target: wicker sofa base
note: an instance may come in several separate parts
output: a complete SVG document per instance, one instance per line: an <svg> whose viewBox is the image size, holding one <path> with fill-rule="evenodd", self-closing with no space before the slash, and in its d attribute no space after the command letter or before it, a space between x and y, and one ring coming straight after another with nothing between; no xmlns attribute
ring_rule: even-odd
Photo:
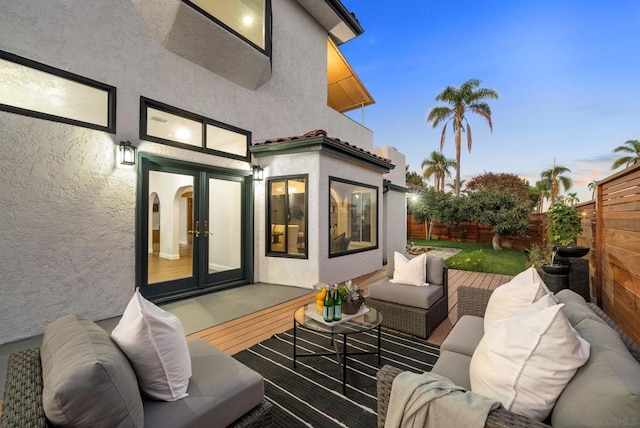
<svg viewBox="0 0 640 428"><path fill-rule="evenodd" d="M374 308L382 314L383 319L382 326L403 332L408 333L421 338L427 339L439 324L443 322L448 316L448 299L443 296L428 309L425 309L402 305L391 302L368 298L366 304Z"/></svg>
<svg viewBox="0 0 640 428"><path fill-rule="evenodd" d="M42 371L39 348L29 349L30 350L16 352L11 355L8 362L2 415L0 419L0 427L40 427L44 428L49 426L44 413L42 395ZM264 399L261 403L232 424L231 427L244 428L259 428L272 426L273 405Z"/></svg>

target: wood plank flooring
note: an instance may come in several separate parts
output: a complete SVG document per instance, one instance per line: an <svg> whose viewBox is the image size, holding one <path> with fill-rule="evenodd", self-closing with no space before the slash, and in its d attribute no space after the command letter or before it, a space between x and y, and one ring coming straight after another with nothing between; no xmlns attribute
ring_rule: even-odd
<svg viewBox="0 0 640 428"><path fill-rule="evenodd" d="M309 294L225 323L189 335L187 339L196 338L203 338L228 354L232 355L274 335L292 328L293 314L298 307L315 301L313 290L309 290ZM450 331L456 319L457 299L457 286L466 285L482 288L494 289L498 286L509 281L511 276L454 270L449 270L449 317L434 332L428 340L432 343L439 345ZM381 270L358 278L353 281L368 294L368 287L383 278L386 274L386 269Z"/></svg>

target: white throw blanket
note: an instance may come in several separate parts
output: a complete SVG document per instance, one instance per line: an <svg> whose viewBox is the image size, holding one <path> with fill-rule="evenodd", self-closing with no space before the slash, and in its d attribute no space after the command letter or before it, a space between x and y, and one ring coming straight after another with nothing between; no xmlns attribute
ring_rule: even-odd
<svg viewBox="0 0 640 428"><path fill-rule="evenodd" d="M463 427L467 428L484 427L488 413L499 406L498 402L466 390L454 384L446 377L433 373L426 373L420 374L409 372L402 372L394 380L392 387L386 420L384 428L410 428L427 427L444 428L449 427L456 428Z"/></svg>

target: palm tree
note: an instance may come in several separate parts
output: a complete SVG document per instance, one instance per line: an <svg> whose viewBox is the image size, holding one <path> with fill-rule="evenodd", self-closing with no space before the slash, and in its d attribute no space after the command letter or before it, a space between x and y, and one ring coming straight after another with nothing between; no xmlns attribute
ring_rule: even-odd
<svg viewBox="0 0 640 428"><path fill-rule="evenodd" d="M424 169L423 176L427 181L432 176L434 176L434 186L436 191L444 191L444 187L445 177L450 177L451 175L449 168L455 167L456 164L454 160L446 158L443 153L434 150L429 157L423 160L421 166Z"/></svg>
<svg viewBox="0 0 640 428"><path fill-rule="evenodd" d="M598 181L594 180L589 183L588 184L588 189L592 191L592 198L590 199L595 199L595 191L597 186L597 182Z"/></svg>
<svg viewBox="0 0 640 428"><path fill-rule="evenodd" d="M565 197L565 202L569 205L573 207L575 204L579 202L579 199L576 192L570 192L572 193L568 193L566 199Z"/></svg>
<svg viewBox="0 0 640 428"><path fill-rule="evenodd" d="M628 167L635 164L640 161L640 140L627 140L622 145L615 148L613 150L614 153L627 153L628 155L617 159L612 166L612 170L616 169L624 164Z"/></svg>
<svg viewBox="0 0 640 428"><path fill-rule="evenodd" d="M546 186L549 191L548 199L550 199L553 204L556 200L560 191L560 187L563 187L566 192L573 186L573 181L568 177L561 175L572 171L568 168L560 165L556 165L554 160L554 165L551 169L543 171L541 174L542 181L546 183Z"/></svg>
<svg viewBox="0 0 640 428"><path fill-rule="evenodd" d="M470 153L472 146L472 136L470 126L466 117L467 113L473 113L477 114L486 120L491 132L492 128L491 109L484 99L498 99L498 94L495 90L484 88L479 88L481 81L477 79L470 79L458 88L447 86L435 99L449 104L451 106L438 106L431 109L426 120L435 128L444 122L444 126L442 130L440 148L442 152L446 136L447 124L452 121L455 139L456 157L456 184L455 195L459 197L460 189L460 167L461 145L461 132L467 132L467 145Z"/></svg>
<svg viewBox="0 0 640 428"><path fill-rule="evenodd" d="M455 182L451 183L447 183L446 185L452 192L455 191ZM467 180L461 180L460 182L460 186L462 189L462 187L466 181ZM463 194L467 192L466 188L465 190L463 190L461 189L461 194Z"/></svg>
<svg viewBox="0 0 640 428"><path fill-rule="evenodd" d="M537 203L537 212L542 214L543 210L544 200L550 198L550 192L547 181L539 180L541 181L536 181L534 188L539 195Z"/></svg>

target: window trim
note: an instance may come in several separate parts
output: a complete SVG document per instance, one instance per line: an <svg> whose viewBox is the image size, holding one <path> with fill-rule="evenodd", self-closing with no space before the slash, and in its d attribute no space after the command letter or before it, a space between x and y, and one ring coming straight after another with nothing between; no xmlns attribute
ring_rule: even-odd
<svg viewBox="0 0 640 428"><path fill-rule="evenodd" d="M309 217L309 174L294 174L296 175L276 176L270 177L265 180L265 221L265 255L268 257L279 257L299 259L308 259L309 250L308 247L309 237L308 233ZM296 179L304 179L305 187L305 214L307 217L305 221L304 231L304 253L290 253L286 252L288 243L286 237L283 238L285 243L285 252L275 252L271 251L271 212L270 208L271 198L271 188L270 184L275 181L287 181ZM288 206L289 198L288 185L287 188L285 204ZM287 219L285 226L288 234L288 227L289 223Z"/></svg>
<svg viewBox="0 0 640 428"><path fill-rule="evenodd" d="M139 137L140 139L189 150L249 162L251 156L249 149L252 136L251 132L237 127L202 116L149 98L142 96L140 98L140 116ZM190 120L198 122L202 125L202 146L196 146L167 139L150 135L147 132L148 117L147 112L149 107ZM246 136L246 156L243 156L206 147L207 142L206 137L206 132L207 125L210 125Z"/></svg>
<svg viewBox="0 0 640 428"><path fill-rule="evenodd" d="M107 114L107 126L98 125L94 123L86 122L70 118L37 111L0 103L0 110L31 117L102 131L112 134L116 134L116 87L82 76L63 70L32 60L1 50L0 51L0 59L8 61L30 68L58 77L72 81L98 90L107 92L108 99Z"/></svg>
<svg viewBox="0 0 640 428"><path fill-rule="evenodd" d="M330 225L329 226L330 221L327 222L328 251L328 257L333 258L367 251L376 250L379 248L379 208L380 200L379 187L377 186L354 181L333 176L329 176L328 197L327 213L330 219L332 181L371 189L375 191L376 198L375 209L375 215L372 215L372 218L375 218L375 244L372 246L332 253L331 250L330 240L332 239Z"/></svg>
<svg viewBox="0 0 640 428"><path fill-rule="evenodd" d="M181 1L215 23L239 38L257 50L270 58L272 54L272 17L271 0L265 0L265 20L264 24L265 38L265 48L263 49L237 31L194 3L189 0L183 0Z"/></svg>

